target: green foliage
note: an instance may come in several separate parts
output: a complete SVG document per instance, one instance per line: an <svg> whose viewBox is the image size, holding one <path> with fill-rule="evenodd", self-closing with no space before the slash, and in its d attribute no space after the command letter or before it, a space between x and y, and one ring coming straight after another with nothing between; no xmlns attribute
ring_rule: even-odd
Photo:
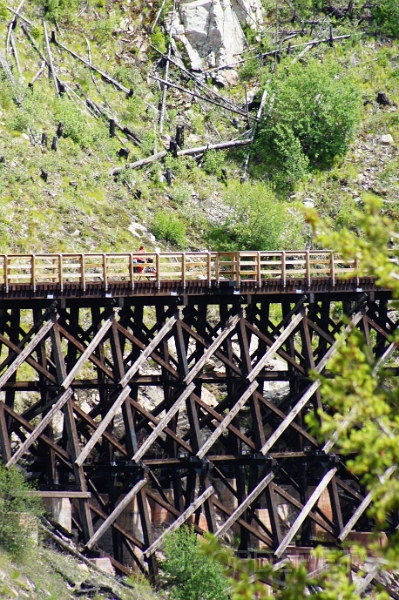
<svg viewBox="0 0 399 600"><path fill-rule="evenodd" d="M43 6L46 18L52 23L63 22L67 23L72 24L76 18L78 10L80 4L79 0L43 0Z"/></svg>
<svg viewBox="0 0 399 600"><path fill-rule="evenodd" d="M60 98L55 101L55 116L56 120L63 123L63 136L68 137L75 143L84 148L88 147L92 144L95 134L95 130L80 109L67 98Z"/></svg>
<svg viewBox="0 0 399 600"><path fill-rule="evenodd" d="M153 221L150 227L151 231L157 239L164 240L176 246L181 249L185 248L187 243L186 238L186 227L183 221L176 215L170 212L166 212L163 210L159 210L155 213Z"/></svg>
<svg viewBox="0 0 399 600"><path fill-rule="evenodd" d="M202 553L223 566L225 575L228 579L231 600L267 600L272 597L276 600L297 600L305 597L315 600L360 600L360 595L356 593L356 584L350 581L348 577L348 567L350 563L350 556L338 551L332 551L325 553L321 548L314 550L314 555L328 562L328 568L316 578L309 577L305 563L301 563L297 566L288 563L284 568L284 574L273 570L273 564L265 562L261 564L253 559L242 560L235 556L232 549L221 545L215 536L208 534L201 545ZM374 600L387 600L387 596L383 594L375 594ZM273 597L264 582L269 580L273 586ZM284 586L280 585L284 578Z"/></svg>
<svg viewBox="0 0 399 600"><path fill-rule="evenodd" d="M374 3L371 9L372 14L374 18L375 24L378 32L389 37L395 38L399 38L399 3L395 0L379 0L379 2Z"/></svg>
<svg viewBox="0 0 399 600"><path fill-rule="evenodd" d="M242 81L247 81L253 79L256 75L259 68L259 61L256 57L252 57L246 61L241 67L239 71L239 76Z"/></svg>
<svg viewBox="0 0 399 600"><path fill-rule="evenodd" d="M32 547L32 526L34 530L36 518L41 514L39 499L27 496L26 492L30 491L31 487L27 484L22 474L14 467L7 469L0 464L0 546L5 550L14 556L21 558Z"/></svg>
<svg viewBox="0 0 399 600"><path fill-rule="evenodd" d="M167 536L163 547L165 558L162 567L167 587L170 588L170 597L174 600L228 600L229 596L227 589L228 583L222 572L222 566L211 558L200 552L200 547L195 532L186 526Z"/></svg>
<svg viewBox="0 0 399 600"><path fill-rule="evenodd" d="M164 54L166 53L167 49L166 40L164 35L160 27L156 26L151 36L151 44L158 50Z"/></svg>
<svg viewBox="0 0 399 600"><path fill-rule="evenodd" d="M300 216L292 209L288 212L286 205L279 201L272 189L264 183L245 183L231 182L223 196L223 201L226 206L223 217L217 225L213 225L207 239L214 250L270 250L294 248L300 248L303 244L302 233L302 222Z"/></svg>
<svg viewBox="0 0 399 600"><path fill-rule="evenodd" d="M203 163L203 167L207 174L213 174L220 177L222 169L225 163L226 153L222 151L212 150L208 150L204 156Z"/></svg>
<svg viewBox="0 0 399 600"><path fill-rule="evenodd" d="M335 157L344 155L359 122L361 103L360 93L350 77L341 74L338 63L331 61L320 62L312 58L306 65L289 63L280 67L278 73L268 85L269 97L274 97L274 103L260 125L255 146L261 158L273 176L281 181L283 175L287 184L291 185L304 176L309 167L314 168L330 166Z"/></svg>

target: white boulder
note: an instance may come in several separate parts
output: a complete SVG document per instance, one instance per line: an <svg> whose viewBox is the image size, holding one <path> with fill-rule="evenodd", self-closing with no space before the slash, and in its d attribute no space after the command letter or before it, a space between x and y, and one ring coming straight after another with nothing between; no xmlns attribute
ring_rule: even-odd
<svg viewBox="0 0 399 600"><path fill-rule="evenodd" d="M245 37L243 31L243 26L247 26L260 31L263 18L263 10L260 0L179 0L176 17L171 25L173 37L181 42L184 46L190 61L192 70L203 71L236 63L245 47ZM235 73L218 71L218 79L227 85L233 85L236 81Z"/></svg>

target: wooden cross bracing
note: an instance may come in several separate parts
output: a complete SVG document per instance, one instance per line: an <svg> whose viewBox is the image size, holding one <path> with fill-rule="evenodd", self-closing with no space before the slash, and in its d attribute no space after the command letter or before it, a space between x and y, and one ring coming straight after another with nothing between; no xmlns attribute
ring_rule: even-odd
<svg viewBox="0 0 399 600"><path fill-rule="evenodd" d="M172 298L135 302L129 299L117 306L110 301L87 300L81 307L77 302L51 303L6 307L0 311L0 453L5 466L19 465L36 476L42 493L76 494L73 519L85 546L111 555L117 568L136 566L156 571L156 557L166 533L190 523L199 534L207 530L221 537L240 536L240 550L256 550L282 558L293 544L338 543L355 531L370 527L364 513L372 499L345 468L343 458L333 454L339 431L328 440L317 441L308 430L304 416L322 405L318 381L310 380L310 371L325 373L329 361L354 328L362 330L380 365L393 364L397 351L390 338L396 326L390 317L386 294L370 298L360 293L342 299L295 297L281 299L228 295L210 299L186 298L184 306Z"/></svg>

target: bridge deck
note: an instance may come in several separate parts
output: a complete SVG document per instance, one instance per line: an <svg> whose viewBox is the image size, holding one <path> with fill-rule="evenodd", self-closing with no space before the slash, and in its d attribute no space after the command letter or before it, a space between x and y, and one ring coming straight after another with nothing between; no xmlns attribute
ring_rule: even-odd
<svg viewBox="0 0 399 600"><path fill-rule="evenodd" d="M308 291L320 292L341 291L371 291L375 289L374 280L359 273L356 260L348 262L330 251L292 251L288 252L241 252L149 253L137 255L133 253L107 254L76 254L0 255L0 298L21 297L30 298L63 297L102 297L109 295L118 297L183 294L202 295L225 293L244 293L281 294Z"/></svg>

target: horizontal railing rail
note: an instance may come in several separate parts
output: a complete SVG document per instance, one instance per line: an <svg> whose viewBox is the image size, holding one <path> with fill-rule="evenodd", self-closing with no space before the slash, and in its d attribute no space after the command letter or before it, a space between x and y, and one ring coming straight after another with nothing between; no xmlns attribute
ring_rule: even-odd
<svg viewBox="0 0 399 600"><path fill-rule="evenodd" d="M110 285L119 285L134 287L139 281L152 281L159 289L163 282L176 282L184 287L196 280L210 286L224 282L233 282L238 287L244 282L253 282L261 286L265 280L273 279L280 280L281 286L286 286L288 280L299 279L305 280L309 286L315 278L327 279L333 287L339 279L355 278L358 282L359 274L357 260L348 261L330 251L272 251L216 252L120 253L102 253L28 254L20 255L14 254L0 255L0 286L6 291L11 287L29 284L35 291L38 286L58 287L61 291L66 286L76 286L84 290L90 285L97 284L107 290Z"/></svg>

